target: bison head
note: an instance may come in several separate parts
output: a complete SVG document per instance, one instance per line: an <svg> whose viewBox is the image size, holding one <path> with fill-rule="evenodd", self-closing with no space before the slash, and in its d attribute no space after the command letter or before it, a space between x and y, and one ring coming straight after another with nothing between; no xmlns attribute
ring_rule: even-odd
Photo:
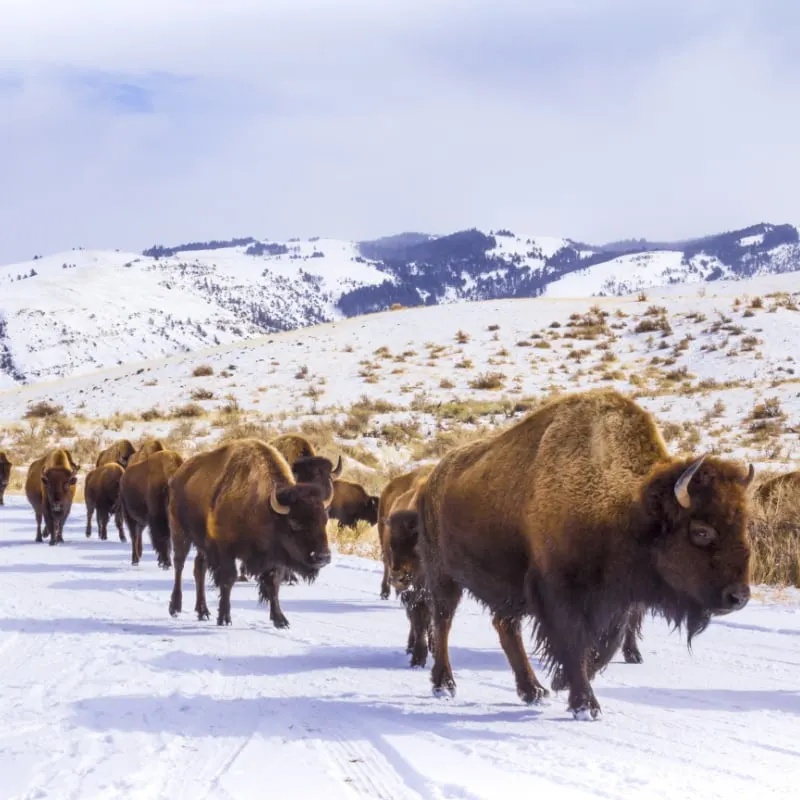
<svg viewBox="0 0 800 800"><path fill-rule="evenodd" d="M332 500L333 494L332 489L326 493L317 484L302 483L283 487L273 487L270 499L270 507L277 521L276 532L279 544L287 557L289 567L308 579L315 577L319 570L330 562L331 558L326 529L328 520L327 510Z"/></svg>
<svg viewBox="0 0 800 800"><path fill-rule="evenodd" d="M61 468L52 468L42 475L41 481L45 491L48 505L52 513L57 516L63 514L68 508L71 503L77 481L76 473L78 468L72 470Z"/></svg>
<svg viewBox="0 0 800 800"><path fill-rule="evenodd" d="M365 500L362 518L365 520L371 525L377 525L378 519L378 510L380 497L371 495Z"/></svg>
<svg viewBox="0 0 800 800"><path fill-rule="evenodd" d="M746 475L735 463L703 457L694 461L678 463L658 471L645 487L644 500L652 535L649 539L650 561L666 587L666 594L659 600L667 614L687 623L690 639L705 628L712 615L726 614L744 607L750 598L750 550L747 530L749 510L748 489L754 477L752 464Z"/></svg>
<svg viewBox="0 0 800 800"><path fill-rule="evenodd" d="M293 461L291 468L295 479L298 483L308 483L315 484L325 491L332 491L334 481L342 474L342 460L340 455L336 467L329 459L319 456L306 456Z"/></svg>
<svg viewBox="0 0 800 800"><path fill-rule="evenodd" d="M415 511L401 511L393 513L386 521L389 531L389 581L398 592L402 592L408 589L419 569L420 563L417 545L419 534L419 514Z"/></svg>

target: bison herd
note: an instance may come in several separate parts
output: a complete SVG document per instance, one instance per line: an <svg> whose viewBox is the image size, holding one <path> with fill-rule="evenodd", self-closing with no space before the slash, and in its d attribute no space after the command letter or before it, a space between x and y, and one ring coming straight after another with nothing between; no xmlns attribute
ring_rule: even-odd
<svg viewBox="0 0 800 800"><path fill-rule="evenodd" d="M515 678L518 696L526 703L537 703L549 694L533 670L521 636L523 620L532 619L536 651L551 674L553 691L568 690L570 711L578 719L595 719L601 710L590 684L621 647L626 662L641 662L637 643L644 613L658 614L687 630L689 644L715 617L744 608L750 597L749 501L754 471L731 461L708 456L687 460L670 457L652 415L614 390L591 390L554 399L506 429L448 452L438 461L392 479L377 498L341 476L343 467L317 454L307 440L292 433L267 441L238 439L186 459L153 440L137 450L125 439L104 450L84 480L88 538L95 513L101 540L107 538L108 521L113 515L121 541L129 530L132 565L142 559L142 533L147 528L160 567L175 570L168 612L175 617L182 609L182 575L187 556L194 547L195 611L200 620L210 618L204 586L207 571L219 591L217 625L231 623L231 591L235 582L253 579L276 627L288 627L278 593L283 582L312 581L332 559L326 531L329 518L349 526L363 520L377 526L384 564L379 596L386 599L393 587L409 618L407 649L412 666L424 666L431 652L433 693L455 695L456 684L447 646L451 625L464 591L486 606ZM61 542L80 470L68 450L59 447L30 464L25 489L37 521L36 541ZM7 458L0 452L0 505L11 468Z"/></svg>

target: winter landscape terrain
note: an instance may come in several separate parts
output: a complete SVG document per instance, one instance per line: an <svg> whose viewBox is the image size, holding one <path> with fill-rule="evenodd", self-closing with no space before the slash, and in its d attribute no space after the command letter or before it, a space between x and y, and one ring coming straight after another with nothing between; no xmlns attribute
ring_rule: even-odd
<svg viewBox="0 0 800 800"><path fill-rule="evenodd" d="M548 397L597 386L616 387L654 412L672 453L695 454L706 450L754 462L759 476L795 469L798 456L800 262L787 228L758 227L710 245L658 246L645 243L574 249L597 262L567 270L552 261L568 241L491 234L507 262L536 247L529 265L549 272L532 297L518 296L487 269L455 286L430 266L410 278L411 249L437 241L414 237L364 246L328 240L286 243L289 254L254 240L210 250L154 251L146 255L79 251L0 269L0 446L15 464L6 507L0 507L0 642L1 664L0 798L300 797L471 798L517 797L541 789L567 797L793 796L800 759L796 733L800 702L800 554L796 524L783 540L756 541L756 594L745 610L713 622L688 653L684 638L659 619L646 622L642 665L626 665L618 656L595 683L604 718L590 725L571 720L563 693L535 710L521 704L488 615L467 599L458 611L451 641L458 695L447 702L431 697L428 671L407 667L405 616L397 600L380 601L375 529L333 537L339 551L315 584L284 587L290 630L274 630L251 582L235 586L230 629L166 613L172 576L158 569L148 541L141 566L131 568L129 544L85 538L82 480L101 448L123 435L137 442L154 435L187 457L225 439L300 430L327 455L344 454L346 474L378 492L389 477L522 416ZM70 447L83 468L63 547L35 545L33 515L21 492L28 463L57 444ZM407 287L429 292L434 276L436 307L404 300ZM183 582L189 609L194 583L188 570Z"/></svg>
<svg viewBox="0 0 800 800"><path fill-rule="evenodd" d="M464 600L453 627L450 650L459 690L454 700L433 699L427 670L409 669L404 651L407 623L397 600L379 600L380 567L374 561L338 555L314 585L285 587L283 605L292 627L278 632L258 605L253 583L234 587L231 628L197 622L192 612L174 620L166 613L172 576L158 569L149 548L139 569L130 567L128 545L85 539L83 509L78 505L67 526L63 547L33 544L30 511L19 498L0 511L0 644L2 679L1 796L5 798L256 798L260 797L469 798L522 797L534 793L570 798L710 798L795 796L800 750L797 742L800 602L797 592L763 591L744 611L714 622L687 653L685 641L660 619L646 622L641 665L629 665L616 658L594 684L605 715L599 723L576 723L566 711L565 695L553 695L546 706L532 709L518 702L511 674L488 617L472 601ZM186 604L191 608L192 580L185 578Z"/></svg>
<svg viewBox="0 0 800 800"><path fill-rule="evenodd" d="M436 237L410 233L362 243L318 238L277 242L247 238L150 248L139 254L79 249L0 267L0 387L31 382L239 341L255 336L388 309L395 304L410 306L538 296L569 297L627 294L654 286L744 279L800 269L800 238L796 225L761 224L688 242L650 243L643 240L596 246L561 238L510 232L469 230Z"/></svg>

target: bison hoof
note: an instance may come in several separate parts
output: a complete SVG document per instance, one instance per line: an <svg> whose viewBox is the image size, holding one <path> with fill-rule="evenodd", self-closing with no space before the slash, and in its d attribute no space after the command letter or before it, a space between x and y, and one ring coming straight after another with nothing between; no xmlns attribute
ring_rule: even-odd
<svg viewBox="0 0 800 800"><path fill-rule="evenodd" d="M544 687L538 684L535 684L531 686L523 688L518 688L517 693L521 700L527 705L539 704L542 703L545 698L549 697L549 691Z"/></svg>
<svg viewBox="0 0 800 800"><path fill-rule="evenodd" d="M428 656L427 646L419 650L415 650L412 655L410 665L412 668L417 667L425 667L427 660L427 654Z"/></svg>
<svg viewBox="0 0 800 800"><path fill-rule="evenodd" d="M51 537L49 544L51 546L53 546L57 544L58 543L58 539L54 537Z"/></svg>
<svg viewBox="0 0 800 800"><path fill-rule="evenodd" d="M643 663L643 658L638 648L626 648L623 650L623 654L625 662L631 664L639 664Z"/></svg>
<svg viewBox="0 0 800 800"><path fill-rule="evenodd" d="M456 688L454 683L450 683L439 687L433 687L432 694L438 699L443 699L454 698L456 694Z"/></svg>
<svg viewBox="0 0 800 800"><path fill-rule="evenodd" d="M575 709L570 709L573 715L573 718L578 721L588 721L597 720L602 718L602 713L600 707L594 707L582 706L581 708Z"/></svg>
<svg viewBox="0 0 800 800"><path fill-rule="evenodd" d="M217 620L217 625L219 626L228 625L232 624L230 616L219 616Z"/></svg>
<svg viewBox="0 0 800 800"><path fill-rule="evenodd" d="M383 589L382 587L380 594L380 599L384 600L388 600L389 599L390 593L389 589Z"/></svg>
<svg viewBox="0 0 800 800"><path fill-rule="evenodd" d="M198 620L201 621L210 619L210 611L206 608L196 608L196 612Z"/></svg>
<svg viewBox="0 0 800 800"><path fill-rule="evenodd" d="M289 621L285 616L281 615L281 616L273 618L273 623L276 628L280 629L284 629L290 627Z"/></svg>
<svg viewBox="0 0 800 800"><path fill-rule="evenodd" d="M43 542L43 540L42 536L38 536L35 538L35 542L39 543Z"/></svg>
<svg viewBox="0 0 800 800"><path fill-rule="evenodd" d="M248 582L249 578L245 575L241 574L236 578L237 582Z"/></svg>
<svg viewBox="0 0 800 800"><path fill-rule="evenodd" d="M119 537L120 542L127 542L127 540L124 534L120 534Z"/></svg>

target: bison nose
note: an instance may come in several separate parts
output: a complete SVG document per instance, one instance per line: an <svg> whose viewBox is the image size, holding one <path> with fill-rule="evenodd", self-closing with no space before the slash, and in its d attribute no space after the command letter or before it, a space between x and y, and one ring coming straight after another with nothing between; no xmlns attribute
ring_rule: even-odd
<svg viewBox="0 0 800 800"><path fill-rule="evenodd" d="M310 558L313 564L320 567L329 564L331 560L331 554L329 550L322 551L312 551L310 554Z"/></svg>
<svg viewBox="0 0 800 800"><path fill-rule="evenodd" d="M750 598L750 589L748 585L744 584L735 584L726 588L723 593L722 599L724 608L733 611L742 609L746 606Z"/></svg>

